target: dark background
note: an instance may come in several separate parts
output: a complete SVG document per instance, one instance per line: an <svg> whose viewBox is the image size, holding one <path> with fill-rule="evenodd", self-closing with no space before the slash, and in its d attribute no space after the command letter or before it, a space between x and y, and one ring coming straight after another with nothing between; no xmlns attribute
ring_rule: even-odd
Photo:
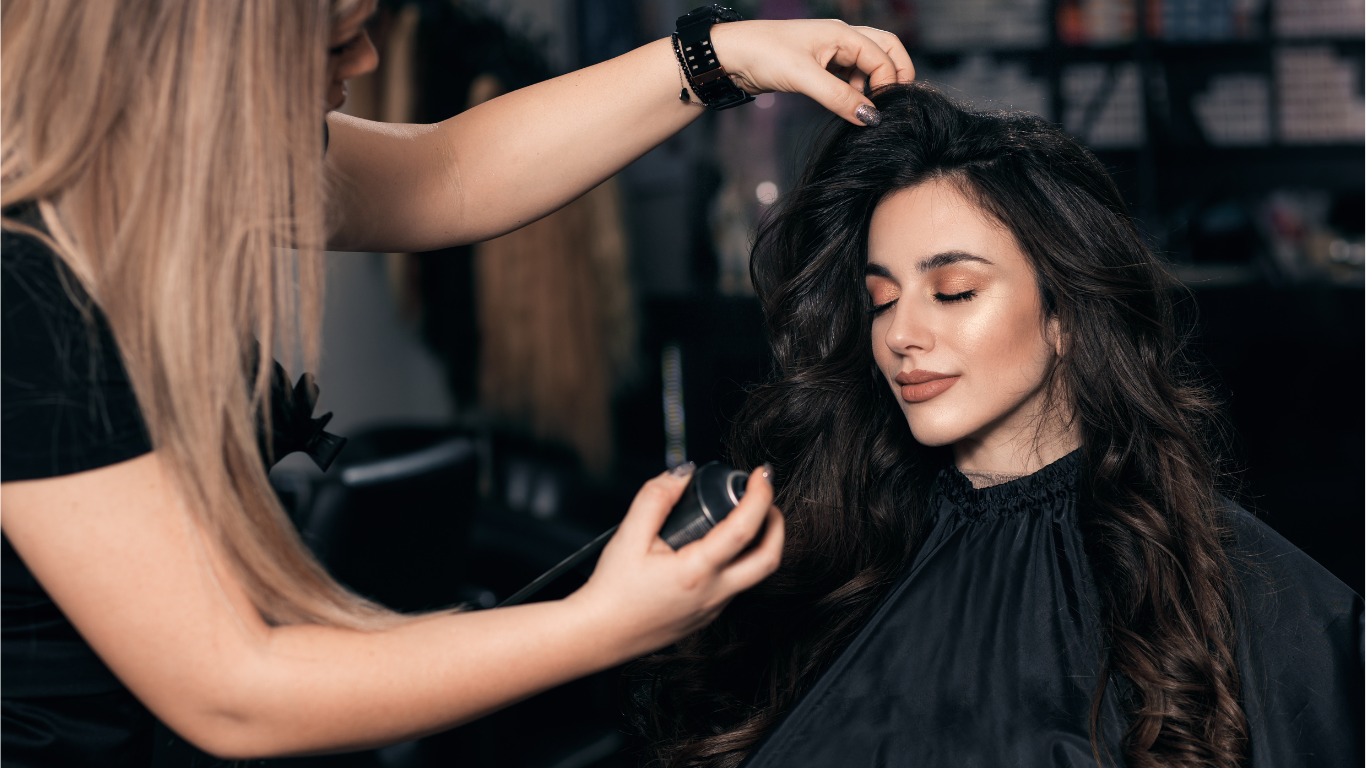
<svg viewBox="0 0 1366 768"><path fill-rule="evenodd" d="M1225 483L1229 493L1357 591L1363 592L1365 417L1363 410L1363 177L1366 167L1361 136L1305 143L1280 130L1279 60L1285 50L1328 50L1356 73L1346 97L1362 100L1363 43L1360 28L1291 38L1277 35L1278 2L1269 2L1233 27L1212 24L1235 5L1211 0L1125 3L1042 0L1037 7L1046 31L1030 43L944 45L942 32L927 25L1022 4L968 0L951 13L943 0L770 0L738 4L747 17L837 16L901 34L925 79L948 84L970 60L1021 68L1046 98L1046 115L1087 141L1104 121L1107 103L1125 67L1136 67L1140 78L1137 140L1097 145L1154 251L1166 259L1191 290L1192 348L1225 402L1234 429L1233 460ZM681 365L682 442L688 459L701 463L722 457L725 433L749 386L764 380L771 366L761 314L754 296L721 281L723 257L715 235L718 200L728 185L773 181L781 192L790 186L812 137L828 117L802 97L779 96L766 113L708 115L619 175L639 322L638 375L617 394L614 418L617 458L609 477L589 477L570 450L481 420L476 409L462 410L450 424L381 423L349 433L351 444L327 475L277 470L273 480L309 542L340 580L392 607L413 612L463 603L485 607L506 596L619 520L638 484L666 467L662 351L676 348ZM672 31L672 19L693 7L681 0L530 0L502 14L440 0L384 0L374 26L378 32L406 5L419 8L420 120L437 120L462 110L470 80L489 70L514 87L608 58ZM622 691L617 670L560 688L452 732L376 751L271 764L412 768L434 765L582 768L635 764L621 721ZM473 398L477 349L469 248L423 255L421 336L444 363L455 402ZM1253 74L1269 84L1270 129L1264 141L1234 148L1212 141L1193 104L1228 73ZM1092 40L1063 21L1124 6L1138 19L1125 34ZM1067 89L1077 64L1099 64L1109 79L1095 103L1077 105ZM165 733L160 765L215 764ZM395 458L409 464L368 486L346 480L348 470L382 467ZM1299 231L1273 222L1277 205L1320 209ZM559 36L542 39L518 29L517 13L546 13L539 27ZM591 562L542 593L545 598L567 594L586 578ZM738 158L725 147L755 135L763 158ZM1336 239L1358 255L1325 262L1323 243ZM999 107L1000 94L955 93L981 106ZM753 224L764 204L752 199L742 211Z"/></svg>

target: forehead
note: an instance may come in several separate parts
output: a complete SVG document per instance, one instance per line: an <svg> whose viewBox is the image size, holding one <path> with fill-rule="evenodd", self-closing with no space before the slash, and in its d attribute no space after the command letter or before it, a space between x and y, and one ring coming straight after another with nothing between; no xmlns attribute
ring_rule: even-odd
<svg viewBox="0 0 1366 768"><path fill-rule="evenodd" d="M956 252L977 255L1003 267L1029 268L1025 258L1011 232L963 193L958 183L947 179L935 179L891 194L876 207L870 223L868 245L869 261L886 267L893 272L914 271L919 263L938 254Z"/></svg>

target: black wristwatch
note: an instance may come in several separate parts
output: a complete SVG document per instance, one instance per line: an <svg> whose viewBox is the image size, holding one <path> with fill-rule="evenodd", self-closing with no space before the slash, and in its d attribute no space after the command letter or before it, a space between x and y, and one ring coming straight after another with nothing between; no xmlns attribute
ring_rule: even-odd
<svg viewBox="0 0 1366 768"><path fill-rule="evenodd" d="M678 18L676 28L677 52L693 91L707 107L718 111L754 101L753 97L732 82L714 54L709 31L714 24L742 20L741 15L732 9L713 4L696 9Z"/></svg>

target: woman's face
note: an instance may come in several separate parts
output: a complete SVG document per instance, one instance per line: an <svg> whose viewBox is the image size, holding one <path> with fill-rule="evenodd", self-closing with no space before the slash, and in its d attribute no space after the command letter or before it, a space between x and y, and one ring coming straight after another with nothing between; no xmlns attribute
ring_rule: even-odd
<svg viewBox="0 0 1366 768"><path fill-rule="evenodd" d="M336 25L329 39L327 104L329 110L339 109L345 102L347 97L346 80L374 71L378 63L378 54L364 26L375 7L375 0L368 0L361 3L357 10Z"/></svg>
<svg viewBox="0 0 1366 768"><path fill-rule="evenodd" d="M953 445L958 467L1001 472L1029 472L1063 455L1076 444L1044 445L1058 437L1044 413L1045 383L1061 349L1056 320L1045 319L1033 269L1011 233L963 195L952 180L935 180L892 194L875 209L870 226L866 286L873 304L872 343L874 356L919 443L932 446Z"/></svg>

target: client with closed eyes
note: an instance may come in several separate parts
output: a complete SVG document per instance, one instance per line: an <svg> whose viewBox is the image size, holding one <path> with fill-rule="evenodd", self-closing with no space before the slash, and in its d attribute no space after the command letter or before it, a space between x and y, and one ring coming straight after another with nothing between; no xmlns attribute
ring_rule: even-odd
<svg viewBox="0 0 1366 768"><path fill-rule="evenodd" d="M1362 764L1362 601L1349 588L1220 493L1222 428L1217 405L1182 351L1181 289L1141 240L1110 177L1089 151L1035 115L974 112L920 84L887 88L873 97L884 119L878 129L833 128L756 242L751 272L766 315L776 361L773 380L752 392L729 445L737 466L773 463L788 536L782 567L761 586L736 598L717 622L637 666L633 717L647 740L648 765L783 768L971 766L1293 766Z"/></svg>

